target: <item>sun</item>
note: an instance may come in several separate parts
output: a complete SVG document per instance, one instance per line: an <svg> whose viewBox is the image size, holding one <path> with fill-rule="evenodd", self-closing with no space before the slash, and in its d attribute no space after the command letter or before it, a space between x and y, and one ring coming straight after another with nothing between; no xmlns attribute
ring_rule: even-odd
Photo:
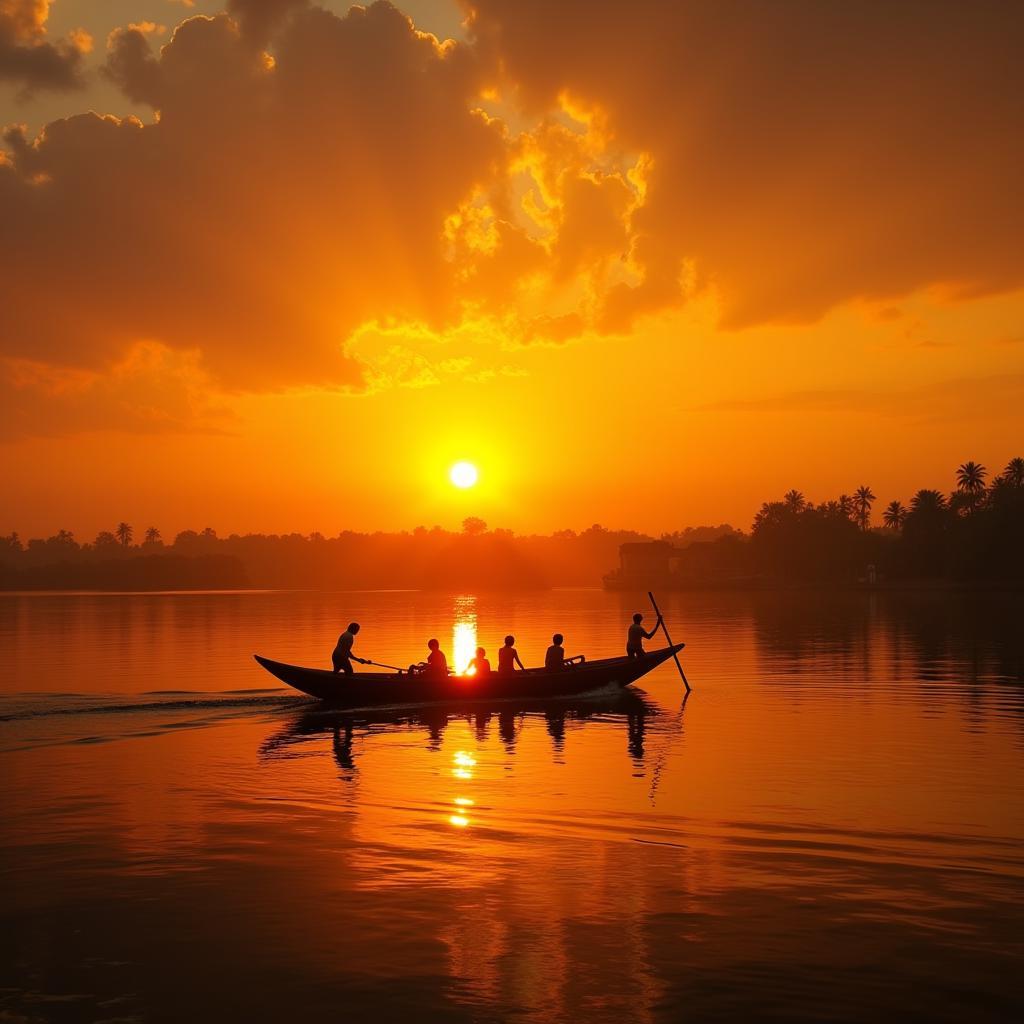
<svg viewBox="0 0 1024 1024"><path fill-rule="evenodd" d="M471 488L477 483L478 477L478 471L475 465L466 461L459 461L452 466L449 472L449 477L452 484L457 487L463 489Z"/></svg>

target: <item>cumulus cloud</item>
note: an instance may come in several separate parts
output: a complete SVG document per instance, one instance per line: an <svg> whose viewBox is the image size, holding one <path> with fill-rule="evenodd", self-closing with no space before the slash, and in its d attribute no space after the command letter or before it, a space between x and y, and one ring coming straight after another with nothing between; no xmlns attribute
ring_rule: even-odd
<svg viewBox="0 0 1024 1024"><path fill-rule="evenodd" d="M264 390L311 385L369 391L489 372L479 349L464 366L445 340L471 330L500 350L633 330L638 317L676 308L712 285L726 326L809 320L850 299L898 296L936 283L962 295L1012 287L1024 282L1024 207L1013 198L1024 172L1022 11L1014 4L907 1L899 5L744 2L597 4L580 0L466 0L468 42L438 41L384 0L339 17L304 0L226 0L226 14L186 18L167 38L143 22L112 33L103 72L131 102L154 110L145 120L82 113L50 124L36 137L8 128L0 158L0 251L6 252L0 358L68 373L109 374L142 341L197 360L210 385L227 390ZM47 46L45 1L0 0L0 48ZM418 343L367 344L366 325L417 336Z"/></svg>
<svg viewBox="0 0 1024 1024"><path fill-rule="evenodd" d="M53 42L46 38L46 24L49 14L50 0L0 0L0 81L10 81L20 86L24 95L43 90L73 90L83 86L82 67L84 55L90 51L92 42L88 34L80 30L63 40Z"/></svg>
<svg viewBox="0 0 1024 1024"><path fill-rule="evenodd" d="M805 321L852 297L898 295L932 283L947 283L964 294L1008 288L1024 281L1024 207L1016 199L1024 164L1024 7L999 1L911 0L897 4L849 4L799 0L780 5L741 0L713 3L642 0L627 5L582 0L463 0L477 52L505 69L505 84L525 112L540 116L566 100L598 108L616 145L648 156L644 199L630 215L631 256L640 280L614 283L602 301L607 326L625 327L637 313L682 303L688 288L712 282L720 292L724 324L739 327L769 321Z"/></svg>
<svg viewBox="0 0 1024 1024"><path fill-rule="evenodd" d="M157 54L138 26L113 35L108 70L129 96L150 102L160 113L153 123L85 114L52 123L34 140L17 128L6 134L9 157L0 167L0 221L5 250L21 254L8 271L1 350L9 356L88 369L110 362L139 338L155 339L175 350L198 349L210 374L225 387L265 389L309 384L362 386L363 367L345 353L346 338L364 321L398 316L437 325L454 316L451 268L445 257L444 220L503 160L502 128L473 109L479 74L468 50L416 32L408 20L387 2L339 16L297 4L275 37L273 60L246 40L239 22L227 15L186 19Z"/></svg>

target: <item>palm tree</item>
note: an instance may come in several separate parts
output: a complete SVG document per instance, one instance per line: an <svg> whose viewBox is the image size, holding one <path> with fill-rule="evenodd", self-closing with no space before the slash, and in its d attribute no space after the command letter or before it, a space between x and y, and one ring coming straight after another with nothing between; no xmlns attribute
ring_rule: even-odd
<svg viewBox="0 0 1024 1024"><path fill-rule="evenodd" d="M1004 471L1004 476L1007 483L1014 487L1024 487L1024 458L1020 457L1014 457L1007 465Z"/></svg>
<svg viewBox="0 0 1024 1024"><path fill-rule="evenodd" d="M840 494L838 501L838 506L841 513L848 518L852 518L855 510L854 500L848 494Z"/></svg>
<svg viewBox="0 0 1024 1024"><path fill-rule="evenodd" d="M901 529L907 517L908 511L899 500L893 500L886 507L883 513L883 519L885 526L895 531Z"/></svg>
<svg viewBox="0 0 1024 1024"><path fill-rule="evenodd" d="M956 473L958 490L967 496L967 506L971 512L975 511L982 494L985 490L985 478L987 474L985 467L971 460L959 466Z"/></svg>
<svg viewBox="0 0 1024 1024"><path fill-rule="evenodd" d="M868 485L861 485L855 492L856 518L862 530L867 530L870 524L871 507L876 498Z"/></svg>
<svg viewBox="0 0 1024 1024"><path fill-rule="evenodd" d="M133 529L127 522L122 522L118 524L115 532L117 539L123 547L128 547L132 541L133 535Z"/></svg>
<svg viewBox="0 0 1024 1024"><path fill-rule="evenodd" d="M159 529L151 526L145 532L145 543L151 545L159 543L162 539L161 533Z"/></svg>
<svg viewBox="0 0 1024 1024"><path fill-rule="evenodd" d="M946 498L940 491L928 489L922 489L915 494L911 501L910 512L916 515L935 513L945 511L947 507Z"/></svg>
<svg viewBox="0 0 1024 1024"><path fill-rule="evenodd" d="M807 503L804 495L798 489L792 489L784 495L785 504L789 510L796 512L802 512L806 507Z"/></svg>

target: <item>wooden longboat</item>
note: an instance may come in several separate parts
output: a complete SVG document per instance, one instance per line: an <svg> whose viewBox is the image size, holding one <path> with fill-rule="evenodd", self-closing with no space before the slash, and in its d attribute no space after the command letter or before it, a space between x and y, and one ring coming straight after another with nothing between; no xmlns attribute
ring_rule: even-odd
<svg viewBox="0 0 1024 1024"><path fill-rule="evenodd" d="M405 672L358 672L348 675L327 670L295 666L254 655L256 662L287 685L336 707L361 708L473 700L539 699L572 696L627 687L682 650L685 643L646 652L641 658L620 657L590 661L565 667L559 671L535 668L508 674L493 673L486 679L455 675L442 679Z"/></svg>

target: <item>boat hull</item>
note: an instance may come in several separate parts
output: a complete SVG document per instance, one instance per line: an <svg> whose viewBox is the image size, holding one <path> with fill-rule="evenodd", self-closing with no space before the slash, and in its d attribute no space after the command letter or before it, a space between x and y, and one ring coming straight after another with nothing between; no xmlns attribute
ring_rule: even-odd
<svg viewBox="0 0 1024 1024"><path fill-rule="evenodd" d="M553 698L626 687L666 661L686 645L677 645L652 651L637 659L622 657L588 662L555 672L542 669L530 669L509 675L492 674L485 680L469 676L450 676L446 679L433 679L420 675L378 672L370 673L337 674L332 671L295 666L254 655L256 661L276 678L297 690L338 707L357 708L472 700Z"/></svg>

